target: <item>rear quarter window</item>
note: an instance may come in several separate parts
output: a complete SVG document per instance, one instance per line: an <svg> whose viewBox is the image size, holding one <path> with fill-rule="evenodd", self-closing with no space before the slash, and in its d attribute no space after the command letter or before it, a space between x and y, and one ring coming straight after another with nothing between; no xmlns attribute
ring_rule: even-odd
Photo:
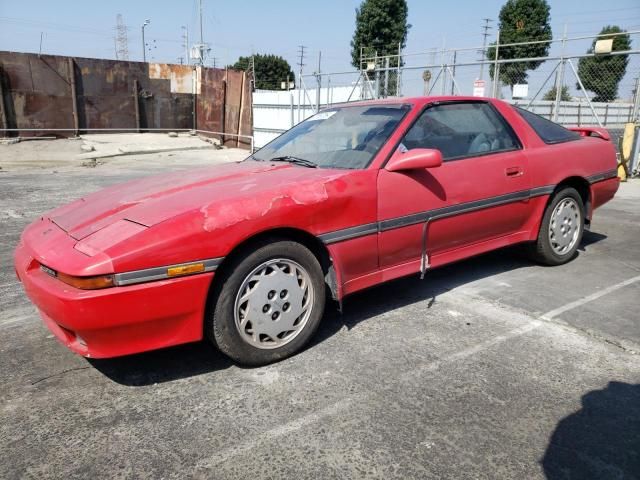
<svg viewBox="0 0 640 480"><path fill-rule="evenodd" d="M531 127L542 140L545 144L553 144L571 141L578 140L582 137L577 133L567 129L560 125L546 119L538 115L519 107L513 107L517 112Z"/></svg>

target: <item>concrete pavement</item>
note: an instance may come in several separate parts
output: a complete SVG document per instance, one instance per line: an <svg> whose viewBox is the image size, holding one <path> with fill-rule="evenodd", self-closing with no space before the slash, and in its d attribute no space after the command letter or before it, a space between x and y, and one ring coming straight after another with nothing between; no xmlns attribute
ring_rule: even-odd
<svg viewBox="0 0 640 480"><path fill-rule="evenodd" d="M251 369L238 368L204 342L115 360L88 361L71 353L52 338L25 297L12 271L11 253L24 226L43 211L101 187L154 172L197 165L213 160L190 157L197 153L130 161L127 156L93 168L70 167L53 175L51 167L0 173L0 422L0 478L529 478L640 478L640 323L637 311L640 288L640 182L625 183L616 199L598 211L578 258L566 266L550 268L529 264L515 247L430 272L422 282L416 276L390 283L346 299L344 315L330 309L313 344L298 356L268 367Z"/></svg>

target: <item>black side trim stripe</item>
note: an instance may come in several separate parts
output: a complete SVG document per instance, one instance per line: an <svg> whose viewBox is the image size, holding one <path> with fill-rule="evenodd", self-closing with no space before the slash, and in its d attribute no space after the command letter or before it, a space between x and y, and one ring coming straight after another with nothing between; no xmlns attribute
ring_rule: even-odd
<svg viewBox="0 0 640 480"><path fill-rule="evenodd" d="M539 196L550 195L555 190L556 186L554 185L548 185L550 186L537 187L530 190L530 198L538 197Z"/></svg>
<svg viewBox="0 0 640 480"><path fill-rule="evenodd" d="M378 232L378 223L367 224L361 225L319 235L319 237L323 242L328 244L368 235L373 234Z"/></svg>
<svg viewBox="0 0 640 480"><path fill-rule="evenodd" d="M425 222L433 220L470 212L494 206L525 200L529 199L529 190L526 191L516 192L486 199L454 205L397 218L386 220L379 222L379 231L381 232Z"/></svg>
<svg viewBox="0 0 640 480"><path fill-rule="evenodd" d="M591 184L596 183L600 181L606 180L617 177L617 168L613 169L587 177L587 179Z"/></svg>
<svg viewBox="0 0 640 480"><path fill-rule="evenodd" d="M182 265L196 263L204 263L205 268L203 272L208 272L215 271L222 262L223 258L217 258L187 262L181 264L158 267L122 273L116 274L114 276L115 284L118 286L123 286L171 278L167 275L167 270L170 268Z"/></svg>
<svg viewBox="0 0 640 480"><path fill-rule="evenodd" d="M536 197L551 194L555 188L554 184L507 194L471 202L454 205L381 221L353 227L319 235L320 239L326 244L331 244L346 240L404 227L475 211L487 208L530 199Z"/></svg>

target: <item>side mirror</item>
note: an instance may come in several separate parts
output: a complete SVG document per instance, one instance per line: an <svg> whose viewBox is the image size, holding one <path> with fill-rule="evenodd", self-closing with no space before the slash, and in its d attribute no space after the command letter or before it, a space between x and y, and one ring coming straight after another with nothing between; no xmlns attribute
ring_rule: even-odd
<svg viewBox="0 0 640 480"><path fill-rule="evenodd" d="M441 166L443 162L441 151L434 149L414 149L404 152L397 151L392 157L384 169L391 172L435 168Z"/></svg>

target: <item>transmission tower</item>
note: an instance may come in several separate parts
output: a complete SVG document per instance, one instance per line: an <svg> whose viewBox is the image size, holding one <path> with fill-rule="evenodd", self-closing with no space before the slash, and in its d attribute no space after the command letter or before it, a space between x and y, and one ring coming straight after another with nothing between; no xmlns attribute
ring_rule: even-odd
<svg viewBox="0 0 640 480"><path fill-rule="evenodd" d="M127 32L127 28L124 22L122 14L117 14L116 35L116 56L118 60L129 60L128 45Z"/></svg>

